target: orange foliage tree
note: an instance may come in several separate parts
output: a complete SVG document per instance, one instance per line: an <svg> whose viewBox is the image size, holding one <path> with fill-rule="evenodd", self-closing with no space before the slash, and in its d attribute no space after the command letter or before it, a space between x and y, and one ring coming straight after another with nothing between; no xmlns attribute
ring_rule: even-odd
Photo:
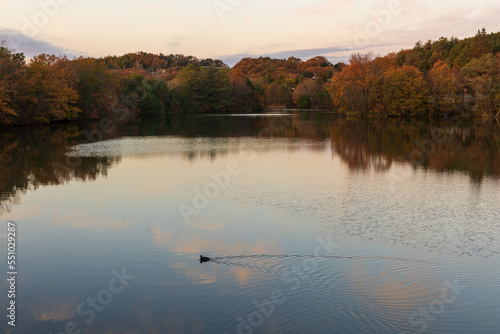
<svg viewBox="0 0 500 334"><path fill-rule="evenodd" d="M322 88L322 84L317 80L312 79L308 79L303 81L298 85L293 94L293 101L297 104L299 108L307 109L311 107L315 107L318 101L317 101L316 97L318 93Z"/></svg>
<svg viewBox="0 0 500 334"><path fill-rule="evenodd" d="M429 72L427 76L427 79L429 87L429 100L431 111L436 112L440 114L447 111L452 110L455 106L463 101L464 91L463 77L459 71L453 70L443 61L438 61Z"/></svg>
<svg viewBox="0 0 500 334"><path fill-rule="evenodd" d="M362 55L358 53L352 55L348 65L340 72L334 74L328 87L334 105L341 111L349 111L363 113L368 111L369 96L371 85L370 79L371 65L373 58L371 54Z"/></svg>
<svg viewBox="0 0 500 334"><path fill-rule="evenodd" d="M12 97L15 88L14 86L21 71L21 69L24 64L24 54L16 53L6 47L4 43L0 43L0 124L10 124L17 118L17 114L12 105Z"/></svg>
<svg viewBox="0 0 500 334"><path fill-rule="evenodd" d="M16 93L13 98L21 123L28 123L39 122L46 123L52 121L68 120L75 119L81 111L75 105L78 98L78 93L72 86L71 77L68 72L63 69L59 58L42 54L32 59L17 83Z"/></svg>

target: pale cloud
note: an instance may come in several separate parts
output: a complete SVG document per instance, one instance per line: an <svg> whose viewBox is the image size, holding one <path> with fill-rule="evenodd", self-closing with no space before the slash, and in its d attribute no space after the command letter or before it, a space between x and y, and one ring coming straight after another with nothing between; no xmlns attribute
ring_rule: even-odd
<svg viewBox="0 0 500 334"><path fill-rule="evenodd" d="M169 43L168 44L169 47L174 48L175 48L181 45L185 39L185 37L183 36L176 36L178 37L171 38Z"/></svg>
<svg viewBox="0 0 500 334"><path fill-rule="evenodd" d="M158 227L153 230L153 236L154 240L158 245L165 246L173 253L181 253L197 255L204 253L208 250L211 250L219 254L276 254L280 253L278 248L274 245L269 244L262 240L258 240L251 244L245 241L237 242L232 241L228 242L226 239L216 240L203 238L197 235L189 233L179 235L166 231L159 227ZM214 249L214 244L217 245L217 249Z"/></svg>
<svg viewBox="0 0 500 334"><path fill-rule="evenodd" d="M113 219L107 219L97 216L93 216L83 212L72 212L74 213L67 214L60 217L54 217L52 220L54 225L71 225L71 226L88 228L94 232L100 232L104 230L113 229L122 229L130 226L132 224L129 222L119 218Z"/></svg>
<svg viewBox="0 0 500 334"><path fill-rule="evenodd" d="M2 218L6 220L17 221L27 221L32 220L40 216L43 212L43 208L39 205L23 206L22 210L19 210L19 206L15 205L11 207L11 211L4 214ZM21 197L18 194L14 200L15 204L20 204ZM1 209L0 212L1 214Z"/></svg>
<svg viewBox="0 0 500 334"><path fill-rule="evenodd" d="M52 44L48 42L34 39L26 36L21 33L14 30L6 29L0 29L0 41L5 41L8 47L18 52L24 53L26 57L32 57L43 53L48 54L54 54L58 56L65 55L71 58L77 56L84 54L69 49Z"/></svg>
<svg viewBox="0 0 500 334"><path fill-rule="evenodd" d="M272 58L286 59L292 56L304 60L304 61L317 56L324 56L334 63L347 59L350 54L368 49L372 50L384 47L393 48L399 46L396 44L383 44L379 45L371 45L361 48L353 46L342 45L337 47L304 49L295 49L283 51L266 53L267 52L259 53L244 53L232 55L224 55L219 58L232 67L241 59L247 57L253 57L268 56Z"/></svg>
<svg viewBox="0 0 500 334"><path fill-rule="evenodd" d="M229 241L225 239L216 240L204 238L196 234L186 233L179 234L168 231L164 231L160 226L153 230L153 237L155 242L161 246L168 247L169 251L173 253L180 253L192 255L193 261L196 261L199 254L206 254L210 250L210 256L215 253L221 254L276 254L280 253L277 247L268 243L263 240L258 240L251 244L246 241ZM217 271L213 272L207 272L197 267L185 262L177 262L173 266L182 272L185 276L194 280L199 284L210 284L216 282L218 278ZM239 284L244 285L251 278L252 272L247 268L235 266L227 269L230 273ZM214 249L214 245L217 245L217 249ZM205 231L211 229L204 229Z"/></svg>
<svg viewBox="0 0 500 334"><path fill-rule="evenodd" d="M34 312L34 320L38 322L43 321L52 321L56 322L61 321L65 321L71 319L75 316L76 309L76 305L69 303L62 303L53 307L47 304L43 305L43 309L38 310Z"/></svg>
<svg viewBox="0 0 500 334"><path fill-rule="evenodd" d="M193 260L196 260L196 256L202 253L206 254L205 250L213 249L214 240L211 241L199 238L193 234L179 236L175 236L170 233L161 231L158 227L154 232L155 241L159 243L164 244L168 247L171 252L193 254ZM216 240L220 252L224 250L229 251L233 254L275 254L279 253L276 247L270 245L261 239L253 244L243 242L230 244L225 240ZM186 277L193 279L199 284L210 284L216 282L218 278L217 271L208 273L185 262L178 262L174 264L175 268L180 270ZM246 284L252 277L252 272L247 268L235 266L228 269L234 280L242 286Z"/></svg>

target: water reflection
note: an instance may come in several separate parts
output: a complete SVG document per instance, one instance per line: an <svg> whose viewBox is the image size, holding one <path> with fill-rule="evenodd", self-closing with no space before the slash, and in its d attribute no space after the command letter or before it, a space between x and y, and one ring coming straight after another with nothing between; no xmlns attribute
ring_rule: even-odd
<svg viewBox="0 0 500 334"><path fill-rule="evenodd" d="M438 124L434 124L423 121L404 121L400 120L388 121L360 121L341 120L332 125L330 135L335 151L348 165L352 169L363 170L373 166L376 170L388 170L394 161L405 162L428 169L440 171L459 171L468 173L472 180L480 180L485 176L493 176L498 177L500 173L500 127L495 121L485 121L474 124L462 125L450 122Z"/></svg>
<svg viewBox="0 0 500 334"><path fill-rule="evenodd" d="M326 113L295 113L276 116L221 116L185 115L151 118L116 127L97 142L91 144L87 135L97 129L95 123L4 129L0 134L2 167L0 175L4 202L13 212L4 212L3 219L19 222L22 251L22 287L18 299L22 315L15 333L60 333L69 321L75 321L84 333L238 333L239 318L246 320L257 310L255 302L264 303L276 289L286 298L262 324L251 328L256 333L381 333L418 332L422 327L422 316L411 324L408 317L440 298L448 280L468 287L455 303L446 304L446 311L425 324L429 333L497 333L500 327L497 318L499 294L498 244L499 148L498 123L460 124L402 120L348 120ZM231 161L238 161L244 170L187 225L178 210L179 203L193 204L193 188L202 189L211 180L210 171L220 172ZM122 269L137 277L88 325L76 307L106 288L113 269ZM416 165L411 154L438 130L447 137ZM321 243L317 240L331 235L337 247L328 256L310 257ZM214 260L200 265L199 254L207 255Z"/></svg>
<svg viewBox="0 0 500 334"><path fill-rule="evenodd" d="M338 156L352 171L365 171L371 168L380 172L388 171L395 163L411 165L415 167L443 172L463 172L469 175L472 183L480 185L484 177L498 178L500 174L500 124L487 120L466 124L454 122L432 123L421 120L358 120L338 118L329 113L294 113L287 115L275 115L271 117L241 117L227 116L217 117L190 115L146 118L130 124L113 126L113 131L105 133L98 132L98 123L92 123L14 128L4 128L0 133L0 202L2 211L10 210L13 204L20 204L20 194L43 186L64 184L71 180L90 181L106 176L110 167L119 162L123 154L149 156L175 154L182 154L187 160L208 159L212 160L246 150L261 152L285 149L291 151L303 149L322 151L331 147L333 157ZM84 144L97 139L105 140L96 153L95 146L87 153ZM166 136L171 140L168 145L157 138ZM131 137L129 141L112 141L122 137ZM138 137L145 137L141 143L133 140ZM97 132L99 136L88 136ZM243 138L259 139L251 141ZM180 139L172 142L172 138Z"/></svg>

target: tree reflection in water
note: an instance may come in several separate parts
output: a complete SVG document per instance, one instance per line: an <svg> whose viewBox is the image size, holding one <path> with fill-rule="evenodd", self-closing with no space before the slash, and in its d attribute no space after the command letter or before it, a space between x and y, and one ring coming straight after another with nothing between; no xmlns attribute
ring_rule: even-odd
<svg viewBox="0 0 500 334"><path fill-rule="evenodd" d="M396 119L373 119L369 120L340 118L331 113L306 113L292 112L287 115L242 117L238 116L179 115L163 116L140 119L132 123L115 126L113 132L105 134L99 140L111 139L126 136L173 136L183 138L251 138L289 140L307 140L313 142L308 147L313 150L326 150L331 143L332 154L339 157L352 171L363 171L371 168L379 172L386 172L395 162L415 165L413 167L448 172L457 171L467 173L476 185L486 176L498 178L500 174L500 124L490 120L481 120L459 125L452 122L433 122L422 120ZM120 161L121 157L101 157L69 158L66 154L71 146L91 142L86 134L98 129L98 123L88 122L58 125L3 128L0 132L0 212L9 211L12 206L19 203L22 194L40 187L64 184L72 180L87 182L107 175L109 169ZM185 151L184 155L190 160L203 159L214 159L227 155L228 151L214 149L207 152ZM437 130L445 140L440 144L432 139ZM416 161L414 152L423 152ZM288 149L293 150L295 146L291 145Z"/></svg>

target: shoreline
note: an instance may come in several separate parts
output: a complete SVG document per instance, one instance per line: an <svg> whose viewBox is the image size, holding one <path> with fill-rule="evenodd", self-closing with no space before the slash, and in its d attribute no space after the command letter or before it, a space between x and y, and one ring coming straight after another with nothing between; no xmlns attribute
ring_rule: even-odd
<svg viewBox="0 0 500 334"><path fill-rule="evenodd" d="M425 117L424 116L392 115L376 115L370 114L344 113L333 110L325 109L306 109L282 108L274 109L265 109L262 111L256 111L243 113L235 111L229 112L206 113L202 112L175 112L165 113L143 114L139 114L134 118L127 121L119 121L124 124L133 123L144 117L166 116L193 115L213 115L230 116L235 114L242 115L246 114L251 115L259 114L263 115L270 114L274 112L298 112L303 114L310 113L322 113L335 115L342 118L353 119L379 119L422 120L426 120L430 121L443 120L443 121L460 119L469 121L480 120L495 120L499 123L500 116L470 116L472 115L464 116L454 115L450 117L446 117L446 115ZM102 117L104 118L69 120L64 120L48 122L21 124L0 124L0 129L6 129L50 125L55 125L74 124L90 122L100 122L104 120L117 121L112 118Z"/></svg>

